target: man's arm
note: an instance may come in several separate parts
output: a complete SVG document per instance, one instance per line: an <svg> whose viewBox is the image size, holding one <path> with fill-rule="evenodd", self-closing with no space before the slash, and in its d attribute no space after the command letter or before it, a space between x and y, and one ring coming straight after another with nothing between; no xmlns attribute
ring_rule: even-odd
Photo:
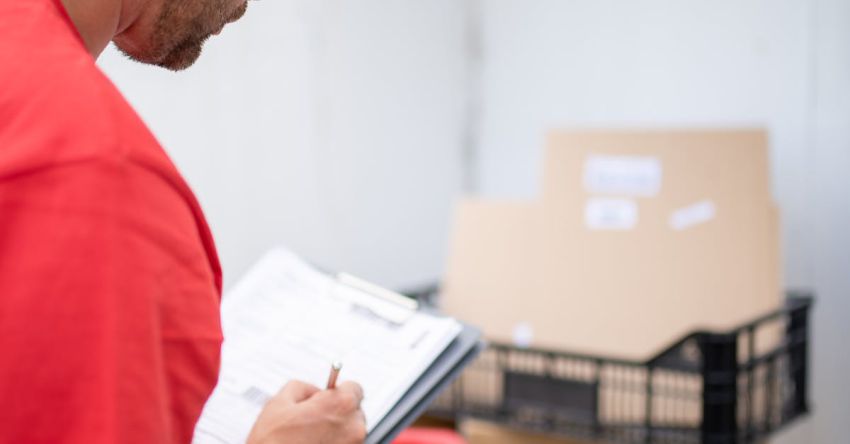
<svg viewBox="0 0 850 444"><path fill-rule="evenodd" d="M198 413L215 381L220 347L217 312L217 297L212 280L197 272L193 275L167 260L187 260L185 253L158 257L156 252L170 248L180 251L152 222L173 214L155 215L144 197L147 189L157 186L118 160L91 160L59 165L0 179L0 357L0 443L188 443ZM198 322L206 318L205 328Z"/></svg>

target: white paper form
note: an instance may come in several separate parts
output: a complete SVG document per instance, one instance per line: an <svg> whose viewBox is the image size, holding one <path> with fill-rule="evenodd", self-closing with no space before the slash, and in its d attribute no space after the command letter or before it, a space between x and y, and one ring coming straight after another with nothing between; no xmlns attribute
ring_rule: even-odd
<svg viewBox="0 0 850 444"><path fill-rule="evenodd" d="M339 284L337 280L316 270L288 251L280 249L268 253L224 298L222 304L222 323L225 340L222 351L222 363L218 384L206 405L195 430L194 443L243 443L266 401L291 379L299 379L324 388L332 362L338 360L343 363L340 380L352 380L362 384L365 396L362 406L367 422L367 430L371 431L402 397L410 387L461 331L461 325L455 320L414 311L401 323L391 322L361 303L367 297L357 289Z"/></svg>

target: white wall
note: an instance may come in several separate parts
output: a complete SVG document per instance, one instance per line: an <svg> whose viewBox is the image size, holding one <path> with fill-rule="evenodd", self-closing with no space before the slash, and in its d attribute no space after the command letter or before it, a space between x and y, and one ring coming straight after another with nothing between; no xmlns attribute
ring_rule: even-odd
<svg viewBox="0 0 850 444"><path fill-rule="evenodd" d="M835 443L850 440L850 384L845 383L850 371L846 340L850 333L850 237L846 228L850 222L850 64L850 7L845 0L747 0L527 0L480 0L480 50L478 91L481 101L474 158L476 183L481 194L503 197L537 196L545 131L554 127L625 127L764 126L770 130L774 194L782 209L785 276L788 287L813 287L818 293L815 321L813 418L787 431L777 442Z"/></svg>
<svg viewBox="0 0 850 444"><path fill-rule="evenodd" d="M850 151L850 3L845 0L819 0L813 5L816 18L813 34L816 42L813 49L815 93L813 97L815 105L812 122L814 164L813 165L814 186L810 197L813 201L814 211L807 229L814 233L813 244L815 249L813 282L820 298L815 313L814 377L815 411L810 436L800 435L800 440L787 442L806 442L809 436L814 438L809 442L826 443L847 442L850 438L850 385L847 380L850 375L850 270Z"/></svg>
<svg viewBox="0 0 850 444"><path fill-rule="evenodd" d="M462 5L453 0L405 1L358 0L266 0L251 3L246 17L209 42L197 66L178 74L128 62L111 48L99 62L154 131L193 186L204 207L217 240L228 286L272 244L283 243L330 269L343 269L391 286L434 280L441 272L452 201L462 180L459 162L464 106L465 59L461 50L465 32Z"/></svg>

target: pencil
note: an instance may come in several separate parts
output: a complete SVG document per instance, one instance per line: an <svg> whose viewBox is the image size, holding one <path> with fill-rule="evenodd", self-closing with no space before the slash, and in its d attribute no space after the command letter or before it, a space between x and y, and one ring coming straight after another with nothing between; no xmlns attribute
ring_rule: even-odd
<svg viewBox="0 0 850 444"><path fill-rule="evenodd" d="M342 367L342 362L336 361L332 363L330 374L327 383L327 389L334 389L336 386L337 379L340 371Z"/></svg>

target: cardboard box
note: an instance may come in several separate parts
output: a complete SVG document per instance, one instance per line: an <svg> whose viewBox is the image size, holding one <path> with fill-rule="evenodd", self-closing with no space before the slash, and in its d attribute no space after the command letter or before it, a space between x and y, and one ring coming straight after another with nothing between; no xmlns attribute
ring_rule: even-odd
<svg viewBox="0 0 850 444"><path fill-rule="evenodd" d="M463 202L458 208L441 305L446 312L481 327L490 340L638 360L649 358L686 333L698 329L727 329L779 307L782 302L779 270L778 215L769 193L769 175L766 134L757 130L726 131L612 131L556 132L550 137L545 166L543 195L537 202ZM762 335L758 345L762 349L776 342L777 335Z"/></svg>

